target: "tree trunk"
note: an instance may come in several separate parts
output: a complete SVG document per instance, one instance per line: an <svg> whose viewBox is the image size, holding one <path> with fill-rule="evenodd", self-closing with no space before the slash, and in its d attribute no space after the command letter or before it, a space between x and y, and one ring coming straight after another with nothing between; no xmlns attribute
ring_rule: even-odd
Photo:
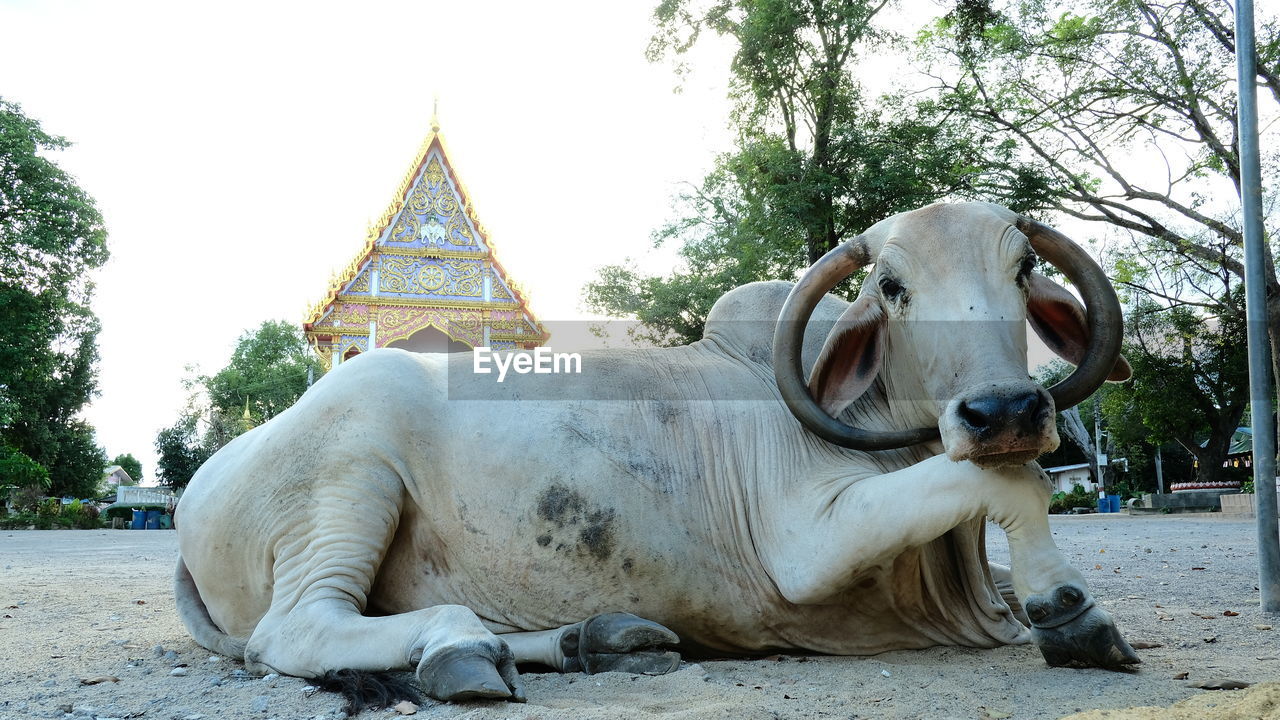
<svg viewBox="0 0 1280 720"><path fill-rule="evenodd" d="M1061 413L1063 420L1063 428L1068 439L1085 453L1089 464L1093 478L1100 478L1099 470L1096 453L1089 434L1082 421L1078 406L1075 406Z"/></svg>

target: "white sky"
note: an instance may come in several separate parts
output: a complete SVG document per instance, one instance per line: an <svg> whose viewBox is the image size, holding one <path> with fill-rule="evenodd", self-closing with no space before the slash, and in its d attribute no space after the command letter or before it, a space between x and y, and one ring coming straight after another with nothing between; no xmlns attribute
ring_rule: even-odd
<svg viewBox="0 0 1280 720"><path fill-rule="evenodd" d="M268 319L300 320L306 306L320 298L331 270L351 260L364 241L367 224L385 210L430 126L433 95L440 96L440 120L458 171L510 274L529 288L534 310L545 320L580 318L580 290L599 266L649 254L647 265L671 265L670 253L650 254L649 233L664 221L677 183L701 179L717 151L727 149L725 86L727 53L710 48L703 71L678 95L671 69L644 60L653 2L478 2L328 3L0 2L0 94L76 145L55 158L95 197L107 223L112 260L97 274L101 395L86 412L109 456L128 451L142 460L147 481L154 481L156 432L174 421L184 398L179 382L188 363L212 373L227 363L238 335Z"/></svg>

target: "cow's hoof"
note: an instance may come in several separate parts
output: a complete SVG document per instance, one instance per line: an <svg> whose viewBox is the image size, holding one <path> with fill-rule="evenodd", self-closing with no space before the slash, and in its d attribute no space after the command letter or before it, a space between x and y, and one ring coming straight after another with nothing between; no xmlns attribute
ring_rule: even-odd
<svg viewBox="0 0 1280 720"><path fill-rule="evenodd" d="M1086 591L1073 585L1063 585L1047 593L1029 596L1024 606L1031 623L1032 636L1049 666L1065 666L1074 665L1122 670L1141 661L1133 649L1118 632L1109 613L1097 607Z"/></svg>
<svg viewBox="0 0 1280 720"><path fill-rule="evenodd" d="M665 649L678 643L680 639L674 632L659 624L628 613L614 612L594 616L579 624L569 627L561 637L561 649L566 658L566 671L579 671L591 674L606 672L622 672L653 675L666 674L677 669L680 662L680 653Z"/></svg>
<svg viewBox="0 0 1280 720"><path fill-rule="evenodd" d="M509 699L516 702L526 702L524 690L516 674L509 650L503 645L502 650L506 651L506 658L500 657L496 663L484 649L460 648L450 648L434 655L420 664L417 673L419 681L427 695L437 700L448 702L475 700ZM506 680L499 666L505 669Z"/></svg>

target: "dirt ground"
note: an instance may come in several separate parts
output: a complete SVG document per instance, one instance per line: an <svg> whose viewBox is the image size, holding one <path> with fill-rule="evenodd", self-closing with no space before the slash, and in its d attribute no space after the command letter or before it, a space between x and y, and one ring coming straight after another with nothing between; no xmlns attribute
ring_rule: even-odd
<svg viewBox="0 0 1280 720"><path fill-rule="evenodd" d="M668 676L525 674L529 703L425 704L414 717L475 719L686 718L1056 718L1087 711L1087 718L1280 718L1280 629L1280 617L1262 615L1258 609L1254 521L1202 516L1095 515L1052 518L1055 540L1089 582L1101 605L1112 612L1129 642L1154 645L1138 651L1144 662L1134 673L1048 668L1032 646L985 650L938 648L861 658L782 656L759 660L719 660L688 663ZM295 678L249 678L232 659L215 657L189 639L175 613L170 582L177 541L171 531L0 531L0 718L294 719L342 717L340 699ZM1221 678L1253 683L1248 690L1205 691L1192 685ZM991 560L1008 562L1004 535L993 527L988 536ZM361 719L399 717L386 710L364 712ZM1148 710L1109 711L1148 705Z"/></svg>

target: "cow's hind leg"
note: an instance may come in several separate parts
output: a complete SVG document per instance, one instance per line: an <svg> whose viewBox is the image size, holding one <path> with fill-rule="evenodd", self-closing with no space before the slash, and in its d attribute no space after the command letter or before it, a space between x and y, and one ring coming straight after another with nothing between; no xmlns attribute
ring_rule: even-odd
<svg viewBox="0 0 1280 720"><path fill-rule="evenodd" d="M259 622L245 648L246 667L252 671L272 671L303 677L321 677L333 671L348 670L375 672L416 669L417 678L428 695L439 700L506 698L524 701L524 691L509 647L483 625L470 609L455 605L442 605L385 617L364 617L363 612L373 580L398 526L404 490L398 478L391 473L359 483L334 483L316 488L310 522L274 543L272 603L268 612Z"/></svg>
<svg viewBox="0 0 1280 720"><path fill-rule="evenodd" d="M1014 588L1012 572L1009 567L996 563L988 562L989 570L996 587L1003 599L1009 606L1014 615L1023 625L1030 626L1030 621L1025 612Z"/></svg>
<svg viewBox="0 0 1280 720"><path fill-rule="evenodd" d="M678 636L664 626L628 613L615 612L597 615L581 622L546 631L509 633L501 636L509 645L517 663L539 663L563 672L583 672L590 674L605 672L624 672L655 675L669 673L678 668L681 655L670 648L679 642Z"/></svg>

